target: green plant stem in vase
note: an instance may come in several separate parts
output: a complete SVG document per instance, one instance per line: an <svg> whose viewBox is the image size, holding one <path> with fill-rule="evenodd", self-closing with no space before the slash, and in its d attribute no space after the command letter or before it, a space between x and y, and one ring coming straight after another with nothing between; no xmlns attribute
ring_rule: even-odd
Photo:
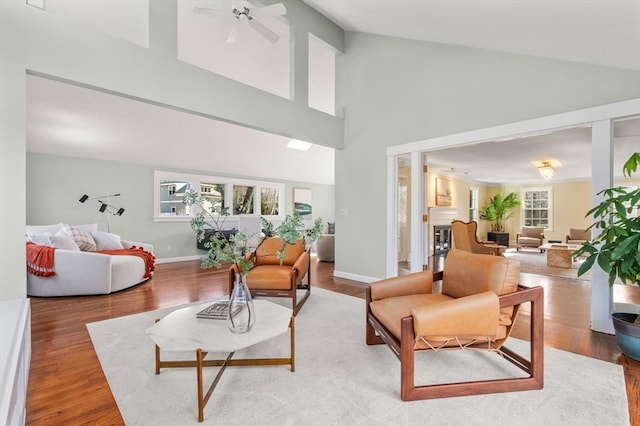
<svg viewBox="0 0 640 426"><path fill-rule="evenodd" d="M274 234L278 236L283 241L283 245L277 253L276 256L282 264L285 254L286 246L289 244L296 244L299 239L304 239L306 245L310 244L317 239L322 229L322 219L320 218L315 220L313 228L303 231L304 223L299 214L294 212L294 215L287 215L282 223L278 228L274 230Z"/></svg>
<svg viewBox="0 0 640 426"><path fill-rule="evenodd" d="M232 236L223 232L226 220L229 215L228 208L214 207L208 210L207 205L212 204L199 193L191 189L185 193L184 204L199 207L196 215L192 218L190 223L191 227L196 233L197 242L202 242L205 238L205 230L210 229L215 231L204 244L207 251L207 257L202 260L202 267L207 269L214 267L219 268L223 262L232 262L236 264L241 275L246 275L253 266L251 250L256 247L249 247L248 242L254 237L244 232L236 232ZM266 236L278 236L282 241L282 246L276 255L282 264L287 244L295 244L299 239L304 239L305 243L309 244L317 239L322 229L322 219L316 219L311 229L304 230L304 222L299 214L286 215L279 227L275 228L273 224L261 217L262 226Z"/></svg>
<svg viewBox="0 0 640 426"><path fill-rule="evenodd" d="M206 208L207 200L199 193L191 189L185 193L184 203L190 206L196 206L200 208L189 224L196 233L197 242L202 242L205 238L205 229L215 230L208 240L204 242L204 246L207 250L207 255L202 261L201 266L206 269L214 267L219 268L223 262L236 263L241 274L245 274L254 266L251 257L246 255L251 251L247 244L253 236L243 232L237 232L230 234L224 234L224 225L229 214L228 208L214 208L210 210Z"/></svg>

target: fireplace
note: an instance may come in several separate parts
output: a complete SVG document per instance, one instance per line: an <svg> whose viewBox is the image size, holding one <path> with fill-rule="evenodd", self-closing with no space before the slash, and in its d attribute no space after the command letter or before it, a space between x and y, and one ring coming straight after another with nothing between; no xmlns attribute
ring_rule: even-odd
<svg viewBox="0 0 640 426"><path fill-rule="evenodd" d="M433 254L435 256L441 256L446 255L451 248L451 237L452 239L451 225L434 225L433 230L433 245L434 249Z"/></svg>
<svg viewBox="0 0 640 426"><path fill-rule="evenodd" d="M429 229L430 233L429 240L430 244L430 256L444 256L453 247L453 238L451 228L451 222L459 217L462 209L453 208L449 207L445 208L441 207L433 207L429 208L428 221L431 226Z"/></svg>

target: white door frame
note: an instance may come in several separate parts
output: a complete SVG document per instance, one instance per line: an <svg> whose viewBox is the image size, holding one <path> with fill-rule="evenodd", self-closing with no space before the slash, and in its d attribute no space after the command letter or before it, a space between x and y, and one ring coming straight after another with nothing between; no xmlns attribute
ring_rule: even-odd
<svg viewBox="0 0 640 426"><path fill-rule="evenodd" d="M509 138L531 136L541 132L545 132L580 126L592 126L592 146L597 155L592 155L592 199L597 200L597 192L613 184L611 167L612 159L612 144L611 123L615 120L640 115L640 97L630 100L491 127L394 146L387 148L387 185L387 242L397 241L395 222L390 219L395 217L396 206L395 195L396 177L394 169L396 155L412 154L412 179L422 170L422 166L414 167L420 156L431 151L505 139L505 143L509 143ZM613 334L613 329L610 317L613 303L611 290L606 279L606 275L595 264L592 279L591 329L595 331ZM412 218L417 218L411 222L412 248L411 268L413 273L419 271L426 255L423 250L426 245L424 226L421 220L423 214L427 214L424 196L426 190L423 179L417 177L415 181L415 190L420 194L416 199L412 197L411 212ZM397 276L397 252L393 243L387 245L387 277ZM420 245L420 249L413 251L414 240Z"/></svg>

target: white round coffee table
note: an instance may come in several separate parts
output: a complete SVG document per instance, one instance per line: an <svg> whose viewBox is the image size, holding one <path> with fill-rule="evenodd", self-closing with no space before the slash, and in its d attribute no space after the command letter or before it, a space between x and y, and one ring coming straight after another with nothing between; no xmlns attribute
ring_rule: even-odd
<svg viewBox="0 0 640 426"><path fill-rule="evenodd" d="M256 321L249 333L235 334L228 330L225 320L196 318L196 314L213 303L212 301L173 311L145 331L155 343L155 373L159 374L161 368L174 368L195 367L197 372L198 410L198 422L204 421L204 408L227 366L270 365L290 365L291 372L295 372L295 340L293 310L266 300L254 300ZM231 359L236 351L249 347L287 332L290 329L290 358ZM171 361L161 361L160 356L160 349L167 351L195 352L195 360ZM202 367L217 366L221 367L205 396L203 390ZM226 359L204 360L208 352L222 352L229 353Z"/></svg>

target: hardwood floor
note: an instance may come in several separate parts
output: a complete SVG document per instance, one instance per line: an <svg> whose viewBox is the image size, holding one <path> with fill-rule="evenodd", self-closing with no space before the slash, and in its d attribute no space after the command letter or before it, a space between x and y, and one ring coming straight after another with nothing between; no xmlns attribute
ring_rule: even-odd
<svg viewBox="0 0 640 426"><path fill-rule="evenodd" d="M158 265L153 279L139 286L111 295L56 298L32 298L32 357L27 402L27 425L121 425L123 422L93 348L85 324L92 322L181 304L224 295L227 287L227 271L201 270L198 261ZM525 285L542 285L545 289L545 345L622 365L625 373L631 425L640 426L640 363L622 356L613 336L593 332L589 329L590 319L590 291L588 282L528 274L521 274L521 283ZM364 298L365 284L333 277L333 263L320 262L312 260L312 281L314 286L358 297ZM512 336L524 339L528 338L528 313L523 308ZM624 297L636 298L637 292Z"/></svg>

